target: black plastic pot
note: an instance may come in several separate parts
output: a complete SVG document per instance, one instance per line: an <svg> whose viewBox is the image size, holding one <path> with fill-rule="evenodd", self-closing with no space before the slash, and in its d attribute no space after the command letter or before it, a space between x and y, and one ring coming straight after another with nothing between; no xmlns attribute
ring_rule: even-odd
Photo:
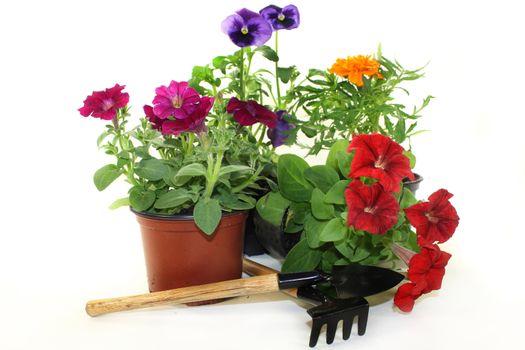
<svg viewBox="0 0 525 350"><path fill-rule="evenodd" d="M259 243L264 247L268 254L277 259L284 259L287 254L294 245L299 241L302 232L294 233L284 233L284 223L280 226L276 226L266 221L254 209L253 219L255 231L255 234Z"/></svg>
<svg viewBox="0 0 525 350"><path fill-rule="evenodd" d="M408 189L415 195L418 188L419 188L420 184L423 180L423 177L420 175L416 173L414 173L415 177L415 180L410 180L407 178L406 177L403 181L404 187Z"/></svg>

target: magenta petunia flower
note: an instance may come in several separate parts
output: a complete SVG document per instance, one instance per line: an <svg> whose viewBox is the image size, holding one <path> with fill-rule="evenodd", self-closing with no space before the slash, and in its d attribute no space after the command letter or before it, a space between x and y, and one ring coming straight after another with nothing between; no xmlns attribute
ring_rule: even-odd
<svg viewBox="0 0 525 350"><path fill-rule="evenodd" d="M203 96L191 114L187 118L181 119L172 119L164 120L161 127L162 134L167 135L171 134L176 135L186 132L190 132L199 133L205 131L206 129L204 122L214 103L214 98L206 96Z"/></svg>
<svg viewBox="0 0 525 350"><path fill-rule="evenodd" d="M227 112L233 114L233 118L242 126L249 126L259 122L271 128L275 128L277 125L277 114L269 110L255 101L251 100L244 102L232 96L227 106Z"/></svg>
<svg viewBox="0 0 525 350"><path fill-rule="evenodd" d="M153 101L153 111L159 118L164 119L171 117L182 119L186 118L193 112L200 100L200 97L196 90L188 86L188 82L180 82L173 81L167 86L161 86L156 89L156 95Z"/></svg>
<svg viewBox="0 0 525 350"><path fill-rule="evenodd" d="M84 106L78 109L81 115L85 117L91 116L105 120L111 120L115 118L117 113L117 110L126 106L129 101L129 94L121 92L125 87L125 85L121 86L118 84L111 88L108 88L103 91L95 91L85 99Z"/></svg>
<svg viewBox="0 0 525 350"><path fill-rule="evenodd" d="M272 32L272 27L260 14L251 11L245 8L243 8L225 19L222 23L222 31L229 36L232 42L239 47L260 46L267 42L271 38Z"/></svg>
<svg viewBox="0 0 525 350"><path fill-rule="evenodd" d="M146 117L154 129L159 130L159 132L162 128L162 124L165 120L160 118L154 113L153 108L153 107L148 105L144 105L143 109L146 116Z"/></svg>
<svg viewBox="0 0 525 350"><path fill-rule="evenodd" d="M275 112L278 118L276 127L268 129L267 135L271 141L273 146L276 147L280 146L286 143L288 136L286 133L288 131L295 128L295 125L287 122L284 118L286 111L282 110Z"/></svg>
<svg viewBox="0 0 525 350"><path fill-rule="evenodd" d="M274 30L286 29L288 30L293 29L298 27L300 23L300 17L299 12L296 6L292 5L288 5L283 8L273 5L269 5L261 10L260 13L272 26Z"/></svg>

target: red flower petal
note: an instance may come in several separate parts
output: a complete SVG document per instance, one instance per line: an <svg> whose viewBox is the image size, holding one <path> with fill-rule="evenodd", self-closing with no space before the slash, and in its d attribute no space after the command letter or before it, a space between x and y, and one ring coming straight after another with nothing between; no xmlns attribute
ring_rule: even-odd
<svg viewBox="0 0 525 350"><path fill-rule="evenodd" d="M394 303L401 311L406 312L411 312L413 308L415 301L422 294L415 288L415 284L411 283L406 283L399 287L394 297Z"/></svg>
<svg viewBox="0 0 525 350"><path fill-rule="evenodd" d="M416 229L418 237L418 244L422 246L437 242L442 243L448 240L454 233L459 223L459 218L455 209L449 201L453 195L444 189L440 189L431 195L428 202L419 203L405 209L405 213L408 220Z"/></svg>
<svg viewBox="0 0 525 350"><path fill-rule="evenodd" d="M399 205L395 198L392 194L385 192L379 183L375 183L369 186L365 185L359 180L354 180L348 186L345 191L345 197L348 207L348 225L353 226L359 230L365 230L372 234L385 234L390 228L394 226L398 219Z"/></svg>
<svg viewBox="0 0 525 350"><path fill-rule="evenodd" d="M354 178L364 176L377 179L386 191L400 192L400 182L406 177L413 179L415 178L410 168L410 161L403 153L404 149L388 137L380 134L364 134L362 135L354 135L348 148L348 152L355 150L355 155L352 162L349 177Z"/></svg>
<svg viewBox="0 0 525 350"><path fill-rule="evenodd" d="M432 245L423 247L420 253L413 256L409 263L408 275L408 279L414 283L416 288L423 293L428 293L433 290L437 290L441 288L442 280L445 273L445 268L451 256L449 253L441 251L437 245Z"/></svg>
<svg viewBox="0 0 525 350"><path fill-rule="evenodd" d="M233 118L240 124L244 126L252 125L258 122L266 125L270 128L276 128L278 118L277 114L269 110L255 101L241 101L234 97L230 99L226 109L227 112L233 114Z"/></svg>

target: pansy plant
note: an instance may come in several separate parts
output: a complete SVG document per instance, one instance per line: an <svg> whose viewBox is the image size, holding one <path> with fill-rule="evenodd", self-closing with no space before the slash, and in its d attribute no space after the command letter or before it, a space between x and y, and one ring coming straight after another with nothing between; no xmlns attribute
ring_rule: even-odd
<svg viewBox="0 0 525 350"><path fill-rule="evenodd" d="M409 190L403 187L403 178L411 176L410 162L401 146L386 136L379 134L353 135L351 142L339 141L331 149L325 165L309 166L305 160L295 155L288 154L280 156L277 170L279 191L270 192L258 201L257 210L264 219L278 226L284 223L285 232L303 232L302 238L287 255L282 270L286 272L306 271L319 268L329 272L333 266L357 263L366 265L389 264L394 269L406 268L409 282L400 287L393 302L403 311L411 311L415 300L422 295L440 288L450 254L440 250L436 243L443 243L452 236L460 219L449 200L453 196L442 188L430 196L428 201L419 202Z"/></svg>

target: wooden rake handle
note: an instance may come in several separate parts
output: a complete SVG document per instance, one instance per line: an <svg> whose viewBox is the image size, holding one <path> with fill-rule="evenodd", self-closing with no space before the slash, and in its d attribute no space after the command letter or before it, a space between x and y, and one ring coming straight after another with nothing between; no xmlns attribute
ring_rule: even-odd
<svg viewBox="0 0 525 350"><path fill-rule="evenodd" d="M261 276L274 275L278 273L278 271L256 262L246 258L243 258L243 272L251 276ZM280 291L295 298L297 298L297 289L295 288L293 289L283 289Z"/></svg>
<svg viewBox="0 0 525 350"><path fill-rule="evenodd" d="M164 305L205 301L217 299L261 294L280 290L279 289L277 274L276 273L266 275L207 284L205 285L187 287L138 295L88 301L86 305L86 313L92 317L104 314L121 311L145 308Z"/></svg>

